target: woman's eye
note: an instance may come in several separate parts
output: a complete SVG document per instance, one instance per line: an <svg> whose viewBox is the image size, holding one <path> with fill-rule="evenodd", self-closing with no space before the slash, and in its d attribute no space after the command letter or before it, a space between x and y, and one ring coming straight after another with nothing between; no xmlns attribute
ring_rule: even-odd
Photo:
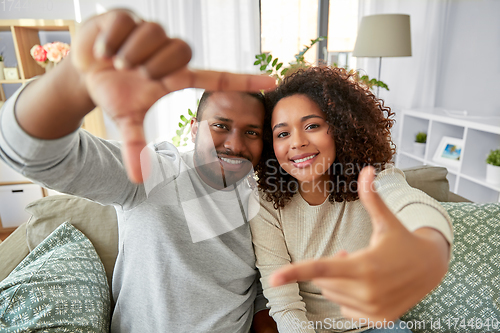
<svg viewBox="0 0 500 333"><path fill-rule="evenodd" d="M307 126L306 129L312 129L317 128L321 125L315 124L311 124Z"/></svg>
<svg viewBox="0 0 500 333"><path fill-rule="evenodd" d="M278 138L282 138L288 135L288 132L282 132L278 134L277 137Z"/></svg>
<svg viewBox="0 0 500 333"><path fill-rule="evenodd" d="M257 136L260 134L254 131L247 131L247 134L249 134L253 136Z"/></svg>

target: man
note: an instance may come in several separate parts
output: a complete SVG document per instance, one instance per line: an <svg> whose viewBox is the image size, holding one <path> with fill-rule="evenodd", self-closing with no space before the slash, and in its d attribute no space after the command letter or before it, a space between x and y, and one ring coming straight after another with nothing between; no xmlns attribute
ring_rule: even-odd
<svg viewBox="0 0 500 333"><path fill-rule="evenodd" d="M63 61L54 71L27 85L6 102L0 118L0 157L23 174L49 187L116 207L119 224L119 252L113 276L113 296L116 303L112 321L112 332L249 332L254 312L265 308L265 300L261 299L254 304L256 293L256 272L249 228L241 189L245 187L243 180L257 163L261 155L264 108L257 95L235 92L216 92L203 96L197 120L193 124L193 138L196 143L195 152L181 155L171 144L161 143L145 147L142 123L146 112L157 99L171 91L188 87L197 87L212 90L258 91L275 85L272 79L243 75L189 70L185 67L190 57L190 48L182 41L169 39L159 25L138 20L129 12L117 10L93 18L83 25L73 44L70 58ZM93 109L94 105L100 105L113 117L123 134L124 145L99 139L78 128L84 116ZM221 204L232 200L236 203L238 215L231 211L221 218ZM256 324L269 322L273 328L272 320L265 311L258 314ZM138 163L140 151L144 168L149 177L143 177ZM126 168L130 165L128 172L131 179L137 182L144 180L145 184L129 182ZM218 226L219 219L230 221ZM234 221L237 215L242 222Z"/></svg>

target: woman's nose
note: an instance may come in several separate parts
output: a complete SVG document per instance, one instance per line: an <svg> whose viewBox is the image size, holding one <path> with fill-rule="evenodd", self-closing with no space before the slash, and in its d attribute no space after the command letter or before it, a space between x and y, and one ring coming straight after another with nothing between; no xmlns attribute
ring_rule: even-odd
<svg viewBox="0 0 500 333"><path fill-rule="evenodd" d="M309 143L306 136L298 132L297 132L292 135L292 141L291 147L292 149L296 149L307 146L308 142Z"/></svg>

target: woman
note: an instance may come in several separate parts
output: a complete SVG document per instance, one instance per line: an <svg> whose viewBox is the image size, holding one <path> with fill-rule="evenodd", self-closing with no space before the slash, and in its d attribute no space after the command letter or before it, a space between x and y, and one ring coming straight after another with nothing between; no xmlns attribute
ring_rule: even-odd
<svg viewBox="0 0 500 333"><path fill-rule="evenodd" d="M257 170L259 186L262 193L261 208L258 216L251 221L251 227L258 268L261 272L264 294L269 301L270 313L276 321L280 332L351 331L364 331L370 328L367 324L354 321L342 317L339 305L326 299L312 282L302 282L273 287L269 283L269 276L279 268L298 261L336 255L343 256L367 247L372 233L370 217L359 199L357 179L363 166L374 165L378 171L379 193L406 226L413 230L427 225L443 231L449 243L451 238L446 212L435 201L419 191L408 186L401 171L389 166L394 153L390 132L393 123L391 110L366 89L359 85L352 73L340 68L317 67L299 71L285 79L275 92L267 94L266 99L272 112L266 121L266 126L270 131L267 138L273 146L265 145L262 160ZM413 203L423 203L415 206L424 217L417 221L410 216L416 211L409 209L401 209ZM426 214L434 215L436 209L443 215L437 219L425 219ZM397 322L394 329L400 328ZM406 329L398 332L411 332Z"/></svg>

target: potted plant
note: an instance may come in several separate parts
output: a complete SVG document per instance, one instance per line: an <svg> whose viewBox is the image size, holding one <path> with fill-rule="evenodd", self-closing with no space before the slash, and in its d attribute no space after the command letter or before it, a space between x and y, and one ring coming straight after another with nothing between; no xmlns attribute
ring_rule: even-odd
<svg viewBox="0 0 500 333"><path fill-rule="evenodd" d="M486 178L487 182L494 184L500 184L500 149L495 149L497 150L491 150L486 160L487 165L486 174Z"/></svg>
<svg viewBox="0 0 500 333"><path fill-rule="evenodd" d="M426 143L427 135L425 132L418 132L416 135L414 144L413 146L414 154L418 156L424 156L425 152Z"/></svg>

